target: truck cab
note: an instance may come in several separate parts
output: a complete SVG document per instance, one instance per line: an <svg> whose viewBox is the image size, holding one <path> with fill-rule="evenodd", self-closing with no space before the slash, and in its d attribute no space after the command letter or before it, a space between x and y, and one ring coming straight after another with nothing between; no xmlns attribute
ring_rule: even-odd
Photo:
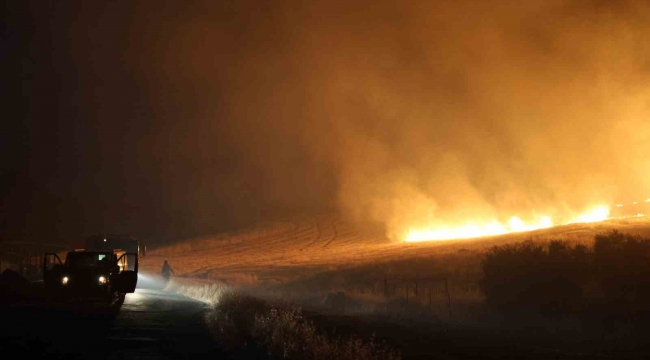
<svg viewBox="0 0 650 360"><path fill-rule="evenodd" d="M132 235L128 234L96 234L85 238L85 249L97 251L104 250L123 250L129 253L136 253L141 256L141 245L139 240Z"/></svg>
<svg viewBox="0 0 650 360"><path fill-rule="evenodd" d="M120 304L124 301L126 293L133 293L137 284L138 264L138 253L128 253L122 250L90 250L80 249L68 252L63 263L58 255L53 253L45 254L43 267L44 281L45 288L57 297L65 298L101 299L110 303L116 302Z"/></svg>

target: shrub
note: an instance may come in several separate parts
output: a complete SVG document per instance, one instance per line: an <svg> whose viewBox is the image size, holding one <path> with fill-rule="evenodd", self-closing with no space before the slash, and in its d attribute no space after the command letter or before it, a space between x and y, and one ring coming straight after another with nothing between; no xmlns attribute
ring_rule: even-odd
<svg viewBox="0 0 650 360"><path fill-rule="evenodd" d="M609 233L600 234L595 237L593 266L594 270L594 276L608 304L621 310L637 312L645 309L650 298L650 239L622 233L615 230Z"/></svg>
<svg viewBox="0 0 650 360"><path fill-rule="evenodd" d="M256 314L264 313L271 308L262 300L244 295L236 291L224 294L220 301L214 305L208 317L210 326L224 344L231 349L243 346L247 346L252 339L251 329L253 328Z"/></svg>
<svg viewBox="0 0 650 360"><path fill-rule="evenodd" d="M601 295L589 299L597 311L612 314L641 315L650 313L647 305L650 300L650 239L614 231L595 235L593 249L579 244L571 246L568 242L556 240L544 246L527 242L493 247L487 253L482 263L483 275L481 286L488 304L503 312L518 310L538 310L545 314L563 314L581 310L586 303L584 288L590 283L595 283Z"/></svg>
<svg viewBox="0 0 650 360"><path fill-rule="evenodd" d="M262 299L222 286L184 287L180 289L183 294L213 304L207 316L208 325L217 338L225 348L236 354L250 356L253 351L256 358L263 358L266 354L272 358L293 359L384 359L388 360L399 359L400 355L372 338L366 341L353 336L345 340L329 338L326 333L318 331L314 324L304 318L300 309L295 308L287 309L274 307Z"/></svg>
<svg viewBox="0 0 650 360"><path fill-rule="evenodd" d="M577 311L582 302L583 292L581 284L588 275L584 270L584 266L588 263L591 255L587 249L581 245L572 246L565 241L555 240L550 242L547 246L537 245L529 241L522 243L491 247L482 262L483 274L480 285L485 296L487 304L503 312L535 310L545 315L551 315Z"/></svg>
<svg viewBox="0 0 650 360"><path fill-rule="evenodd" d="M265 314L257 315L255 319L254 336L267 350L270 356L286 359L309 359L318 360L341 359L345 360L400 359L399 355L390 349L376 342L373 336L368 342L356 337L351 337L346 340L332 339L325 334L317 330L313 323L303 318L301 311L295 308L290 310L273 309Z"/></svg>

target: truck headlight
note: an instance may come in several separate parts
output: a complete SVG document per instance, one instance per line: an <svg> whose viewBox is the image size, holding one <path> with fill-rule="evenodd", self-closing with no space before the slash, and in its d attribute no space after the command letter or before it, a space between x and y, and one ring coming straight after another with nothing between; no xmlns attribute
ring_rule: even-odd
<svg viewBox="0 0 650 360"><path fill-rule="evenodd" d="M67 285L69 280L70 279L66 276L64 276L61 281L62 283L62 285Z"/></svg>
<svg viewBox="0 0 650 360"><path fill-rule="evenodd" d="M104 276L100 276L98 280L99 280L99 284L106 284L107 281L105 277Z"/></svg>

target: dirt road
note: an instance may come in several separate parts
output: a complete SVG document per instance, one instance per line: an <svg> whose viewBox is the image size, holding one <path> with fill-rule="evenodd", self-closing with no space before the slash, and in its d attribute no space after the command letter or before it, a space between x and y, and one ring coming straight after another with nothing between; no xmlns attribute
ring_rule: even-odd
<svg viewBox="0 0 650 360"><path fill-rule="evenodd" d="M141 273L136 292L128 295L122 306L93 303L24 303L3 307L1 315L0 348L2 353L12 350L21 357L34 356L45 359L210 359L226 358L205 326L203 321L206 305L163 289L160 283Z"/></svg>

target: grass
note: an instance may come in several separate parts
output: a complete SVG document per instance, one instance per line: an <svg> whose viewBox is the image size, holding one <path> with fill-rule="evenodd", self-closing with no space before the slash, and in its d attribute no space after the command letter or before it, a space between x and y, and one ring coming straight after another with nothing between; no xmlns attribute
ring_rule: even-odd
<svg viewBox="0 0 650 360"><path fill-rule="evenodd" d="M424 243L392 243L373 227L353 224L340 219L325 217L283 223L269 224L253 229L194 239L148 251L147 257L142 259L143 268L157 272L164 259L168 259L180 277L225 284L267 304L283 304L281 308L288 311L294 306L298 306L304 319L310 319L318 329L351 329L369 339L374 329L384 329L378 333L380 339L394 338L395 349L408 349L418 342L405 336L416 326L421 338L435 334L431 341L447 336L454 329L457 338L465 338L465 334L475 334L466 342L471 343L473 338L487 339L493 334L512 339L512 343L541 347L591 350L601 347L618 348L624 355L627 333L624 324L611 327L609 335L599 334L595 328L570 318L554 319L528 317L516 322L508 322L488 308L479 285L482 274L481 262L493 246L528 241L544 247L553 239L563 239L572 244L592 245L595 234L615 230L650 237L650 220L645 218L570 225L530 232L478 239ZM345 293L345 305L342 309L328 301L328 296L339 292ZM447 286L440 280L419 280L417 296L415 292L415 278L447 279ZM272 348L272 344L258 338L253 342ZM269 308L264 307L258 316L271 316ZM247 317L248 329L255 326L255 318ZM266 335L273 333L267 325ZM477 349L487 349L478 343ZM222 316L237 312L227 311Z"/></svg>
<svg viewBox="0 0 650 360"><path fill-rule="evenodd" d="M199 286L180 287L179 292L189 297L211 304L212 308L207 317L208 324L219 341L233 353L243 353L254 354L262 351L271 358L294 359L357 359L361 360L368 359L400 359L400 354L371 338L366 340L352 335L343 339L333 337L318 329L314 324L303 316L301 309L285 304L280 306L272 305L265 300L222 285L205 285Z"/></svg>
<svg viewBox="0 0 650 360"><path fill-rule="evenodd" d="M531 232L468 240L419 243L394 243L385 238L379 230L369 225L357 224L333 217L305 218L299 221L266 224L247 230L188 240L159 248L151 248L141 262L142 269L157 273L164 259L168 259L179 276L207 280L254 289L264 296L289 299L302 306L316 308L320 311L332 310L323 303L329 293L343 291L349 301L345 309L346 313L400 313L419 312L423 306L430 309L431 318L448 318L451 309L451 321L467 323L484 321L483 296L478 285L482 275L481 261L492 246L527 241L542 245L560 237L572 243L590 244L595 234L613 229L650 236L650 220L644 218L589 224L576 224ZM418 281L418 295L415 297L415 278L430 278L447 279L447 288L442 280ZM390 290L386 292L384 278Z"/></svg>
<svg viewBox="0 0 650 360"><path fill-rule="evenodd" d="M355 268L370 272L359 275L367 279L384 275L407 276L428 276L433 273L459 278L455 283L472 281L480 272L480 258L491 246L528 240L542 243L558 237L573 242L591 242L596 233L617 229L650 237L650 221L646 219L607 222L591 224L576 224L530 232L467 240L415 243L395 243L386 238L381 230L369 225L357 224L333 217L306 219L292 223L286 222L260 225L246 230L186 240L156 248L151 245L146 257L140 259L143 270L158 272L164 259L168 259L176 272L188 277L210 279L234 285L274 286L298 282L316 277L323 273L344 272L348 274Z"/></svg>

